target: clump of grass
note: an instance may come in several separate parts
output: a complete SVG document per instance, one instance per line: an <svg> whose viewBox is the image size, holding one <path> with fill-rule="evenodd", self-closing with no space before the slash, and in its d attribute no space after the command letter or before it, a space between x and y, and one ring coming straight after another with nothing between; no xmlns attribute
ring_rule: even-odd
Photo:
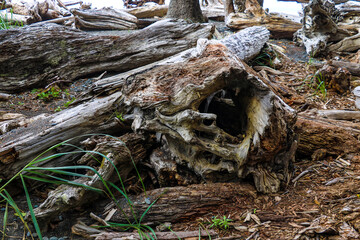
<svg viewBox="0 0 360 240"><path fill-rule="evenodd" d="M313 92L313 95L320 95L323 100L326 100L327 95L327 91L326 84L325 80L321 73L319 73L321 72L317 73L312 76L311 77L304 80L304 84L310 88Z"/></svg>
<svg viewBox="0 0 360 240"><path fill-rule="evenodd" d="M270 47L264 47L261 51L254 59L249 62L249 65L254 66L267 66L275 69L274 59L277 57L276 52Z"/></svg>
<svg viewBox="0 0 360 240"><path fill-rule="evenodd" d="M15 21L14 23L13 18L13 11L14 10L10 9L10 19L9 21L8 14L9 13L2 14L0 11L0 30L11 29L9 28L18 27L23 27L23 23L21 22Z"/></svg>
<svg viewBox="0 0 360 240"><path fill-rule="evenodd" d="M38 238L42 239L41 231L35 215L28 190L26 185L25 178L50 184L64 184L81 187L91 191L95 191L99 193L103 193L111 199L127 219L127 223L108 223L110 227L114 227L127 230L133 229L137 231L141 239L147 239L152 240L157 238L152 228L141 223L144 217L157 200L150 204L144 213L138 219L134 211L133 204L129 198L119 172L112 161L106 156L99 152L85 150L68 143L76 138L72 138L55 145L45 151L35 158L24 167L9 180L0 187L0 196L6 201L6 211L3 220L3 239L5 239L6 233L6 229L8 218L8 205L12 208L20 219L24 226L30 234L32 239L34 239L28 224L24 217L25 215L20 209L7 190L6 187L16 179L20 179L22 184L27 202L30 215ZM97 160L96 155L110 162L114 168L121 186L119 187L113 183L104 180L97 170L89 166L74 166L52 167L38 167L40 164L65 155L79 154L80 153L89 154ZM67 178L76 178L80 177L89 178L99 177L105 189L100 189L83 184ZM115 196L114 190L121 194L126 200L129 206L135 222L130 222L129 218L119 204ZM64 146L70 146L75 147L76 151L58 153L46 156L51 151ZM134 160L132 158L130 150L126 147L125 143L122 143L127 151L128 151L138 177L141 183L146 196L145 186L136 167ZM83 170L91 171L95 174L93 176L82 174L76 171ZM98 134L104 136L108 136L121 142L119 139L108 135ZM94 136L92 135L83 135L78 137Z"/></svg>

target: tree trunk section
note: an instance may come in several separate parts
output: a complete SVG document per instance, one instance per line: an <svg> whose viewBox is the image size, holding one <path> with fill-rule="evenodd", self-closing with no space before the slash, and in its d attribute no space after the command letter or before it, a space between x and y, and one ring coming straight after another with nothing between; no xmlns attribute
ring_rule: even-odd
<svg viewBox="0 0 360 240"><path fill-rule="evenodd" d="M264 15L259 17L255 17L251 15L243 13L230 14L226 21L226 25L230 28L237 29L242 29L253 26L263 26L267 28L270 32L272 38L281 39L292 39L294 34L297 30L301 28L301 24L277 15Z"/></svg>
<svg viewBox="0 0 360 240"><path fill-rule="evenodd" d="M56 77L70 81L83 76L105 72L122 72L142 66L173 55L195 46L198 38L210 38L214 29L213 25L205 24L187 24L180 22L165 20L156 23L145 29L120 36L97 36L84 32L52 24L39 27L29 27L17 29L4 30L0 32L0 90L8 92L14 92L36 87L41 87L47 85Z"/></svg>
<svg viewBox="0 0 360 240"><path fill-rule="evenodd" d="M335 156L352 153L358 153L360 150L360 141L358 140L360 136L360 129L358 124L350 122L337 120L326 119L319 117L310 116L307 114L300 114L296 123L296 132L299 136L298 153L304 156L309 156L319 149L325 149L327 154Z"/></svg>
<svg viewBox="0 0 360 240"><path fill-rule="evenodd" d="M187 21L194 22L204 22L204 18L201 11L199 1L197 0L171 0L169 6L168 12L167 14L167 18L183 19Z"/></svg>
<svg viewBox="0 0 360 240"><path fill-rule="evenodd" d="M192 220L198 217L202 216L224 204L234 203L237 198L256 198L256 192L252 185L235 183L210 183L208 184L197 184L184 187L161 188L150 191L147 191L146 197L152 202L156 201L145 216L143 220L144 223L149 222L156 224L161 224L165 222L176 222ZM134 208L137 214L138 219L148 207L150 205L144 204L145 194L141 194L130 200L134 203ZM113 216L110 221L119 223L126 222L125 216L118 210ZM121 205L121 206L130 219L130 221L134 221L129 208L126 203ZM107 211L115 207L113 204L107 207Z"/></svg>

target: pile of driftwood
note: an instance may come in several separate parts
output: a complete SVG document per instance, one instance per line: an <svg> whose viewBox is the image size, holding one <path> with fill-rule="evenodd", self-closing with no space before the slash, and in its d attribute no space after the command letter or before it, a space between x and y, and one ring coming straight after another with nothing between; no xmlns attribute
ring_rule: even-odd
<svg viewBox="0 0 360 240"><path fill-rule="evenodd" d="M267 14L256 1L246 0L242 12L230 1L225 2L225 22L231 28L246 29L221 40L212 40L215 26L205 23L190 23L171 19L158 21L143 29L119 36L99 36L53 23L39 24L34 26L0 31L0 90L11 93L44 86L59 78L71 82L83 77L108 71L116 74L110 77L98 80L75 106L57 113L37 116L32 118L1 121L0 176L3 180L9 179L29 162L50 147L67 139L73 139L63 151L70 151L80 144L86 149L104 153L114 164L104 159L102 165L96 166L104 181L114 181L114 166L119 169L125 182L133 168L132 161L145 164L151 169L160 188L148 192L146 196L151 202L160 198L145 217L143 222L161 223L168 221L172 222L199 215L236 196L255 196L255 192L274 193L287 186L290 180L295 153L317 156L326 148L327 153L337 155L360 151L359 128L350 122L337 120L341 117L354 118L354 113L306 112L299 115L285 103L288 92L269 79L268 74L283 74L266 68L254 69L246 64L257 55L270 37L290 37L298 29L297 37L305 46L309 54L358 50L353 44L357 39L354 30L357 23L343 24L348 15L344 14L333 3L326 0L313 0L305 7L303 23L294 23L282 17ZM126 12L113 9L74 9L69 11L64 3L63 9L80 29L132 29L140 27L138 18L146 17L139 7ZM57 214L97 199L99 196L80 187L63 185L48 194L48 198L34 211L40 222L46 223ZM350 74L359 74L359 67L333 60L320 71L325 76L329 72L329 83L339 92L348 90L350 84L337 81L340 77L349 81ZM87 155L70 158L65 156L47 161L44 166L62 166L78 164L90 164L92 159ZM92 230L80 224L73 227L73 231L83 235L108 239L120 236L113 233ZM38 4L28 13L33 22L37 15L44 21L52 11L61 13L57 5L45 4L46 11ZM100 178L90 177L76 180L81 184L100 187ZM133 197L140 216L148 207L143 203L144 195ZM107 220L113 222L124 222L124 217L120 212L112 213ZM121 142L108 137L87 137L83 135L95 133L110 134L119 138ZM346 65L349 72L330 68L338 65ZM251 179L255 187L241 182L245 179ZM121 113L121 121L113 113ZM208 7L220 4L211 2ZM224 185L218 182L231 182ZM124 206L125 211L132 211ZM157 10L165 8L156 6Z"/></svg>

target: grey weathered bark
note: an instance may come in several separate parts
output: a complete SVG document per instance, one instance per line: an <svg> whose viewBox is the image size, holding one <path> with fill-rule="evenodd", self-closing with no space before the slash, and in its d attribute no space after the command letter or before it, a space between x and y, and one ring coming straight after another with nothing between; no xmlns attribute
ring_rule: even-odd
<svg viewBox="0 0 360 240"><path fill-rule="evenodd" d="M193 22L204 22L204 18L201 11L199 1L197 0L171 0L170 2L168 11L167 16L169 18L182 19Z"/></svg>
<svg viewBox="0 0 360 240"><path fill-rule="evenodd" d="M210 38L214 29L213 25L195 23L190 25L180 21L163 20L156 23L147 28L131 33L120 36L96 36L92 34L52 24L39 27L28 27L20 29L4 30L0 32L0 90L10 92L20 91L37 86L44 86L51 82L53 78L58 77L62 79L71 81L82 76L108 71L113 72L124 72L173 55L195 46L198 38Z"/></svg>
<svg viewBox="0 0 360 240"><path fill-rule="evenodd" d="M136 17L123 11L112 8L103 8L101 9L75 9L71 11L75 17L75 24L78 29L93 30L125 30L136 29L138 21Z"/></svg>

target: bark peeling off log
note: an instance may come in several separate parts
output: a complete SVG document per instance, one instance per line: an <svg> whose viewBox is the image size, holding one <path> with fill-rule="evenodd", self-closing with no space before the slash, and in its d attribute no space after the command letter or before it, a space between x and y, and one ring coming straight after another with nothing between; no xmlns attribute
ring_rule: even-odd
<svg viewBox="0 0 360 240"><path fill-rule="evenodd" d="M214 29L212 24L187 24L183 21L164 20L156 23L146 28L124 36L97 36L87 33L52 24L39 27L27 27L19 29L4 30L0 32L0 87L3 91L14 92L37 86L44 86L57 76L61 79L72 80L82 76L106 71L121 72L136 68L173 55L195 46L198 38L210 38Z"/></svg>
<svg viewBox="0 0 360 240"><path fill-rule="evenodd" d="M245 177L250 174L259 179L271 175L273 179L267 182L259 180L255 182L258 191L267 192L279 191L280 181L288 178L288 166L294 155L294 134L291 130L296 118L295 112L273 94L256 73L226 48L223 44L209 41L208 45L204 44L199 56L175 64L159 65L155 68L131 76L126 80L126 84L123 89L124 97L124 103L129 106L135 107L135 119L132 126L135 131L145 131L158 132L164 134L169 144L169 148L179 164L185 164L203 178L210 181L221 181ZM209 98L219 97L220 91L225 91L224 101L219 100L212 103ZM275 173L271 167L275 165L281 165L281 171ZM257 169L262 169L263 175L256 175ZM230 116L236 112L236 119ZM291 152L289 156L284 153Z"/></svg>

